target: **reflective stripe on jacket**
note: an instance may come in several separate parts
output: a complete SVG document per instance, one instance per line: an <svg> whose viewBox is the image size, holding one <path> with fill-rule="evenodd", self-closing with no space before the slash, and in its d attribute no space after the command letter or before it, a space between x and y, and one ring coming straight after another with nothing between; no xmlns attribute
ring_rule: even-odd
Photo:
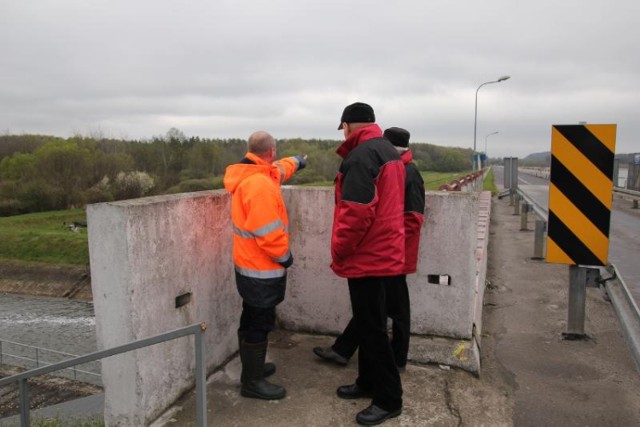
<svg viewBox="0 0 640 427"><path fill-rule="evenodd" d="M232 195L233 249L233 258L236 271L241 275L253 279L269 281L286 276L286 269L278 262L286 262L291 256L289 247L288 220L286 209L281 192L280 185L292 176L299 166L298 160L292 156L269 164L254 154L248 153L240 163L227 166L224 178L224 186Z"/></svg>

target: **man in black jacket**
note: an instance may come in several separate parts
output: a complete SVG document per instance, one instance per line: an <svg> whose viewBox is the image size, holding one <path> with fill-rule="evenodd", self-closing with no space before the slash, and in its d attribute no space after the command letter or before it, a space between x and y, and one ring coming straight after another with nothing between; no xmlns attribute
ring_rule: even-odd
<svg viewBox="0 0 640 427"><path fill-rule="evenodd" d="M403 161L406 173L404 207L405 247L405 266L403 274L390 278L391 284L387 286L386 295L387 316L393 320L391 346L393 351L395 362L400 372L404 372L407 361L410 333L410 299L405 275L416 272L421 227L424 219L425 199L425 189L423 179L412 160L412 154L408 147L410 134L407 130L397 127L393 127L385 130L383 135L395 146ZM316 347L312 350L318 357L345 366L358 348L358 331L352 318L341 335L337 337L333 345L328 347Z"/></svg>
<svg viewBox="0 0 640 427"><path fill-rule="evenodd" d="M337 390L338 397L345 399L372 398L371 404L356 415L358 424L375 425L402 414L402 385L389 342L386 328L387 316L385 304L385 292L392 278L404 272L405 251L403 214L405 171L400 155L389 142L382 137L382 131L375 122L375 116L371 106L358 102L344 108L338 129L343 131L345 140L336 151L343 159L335 183L335 207L331 241L332 269L338 276L347 278L354 322L358 332L358 344L360 348L358 364L358 377L353 384L340 386Z"/></svg>

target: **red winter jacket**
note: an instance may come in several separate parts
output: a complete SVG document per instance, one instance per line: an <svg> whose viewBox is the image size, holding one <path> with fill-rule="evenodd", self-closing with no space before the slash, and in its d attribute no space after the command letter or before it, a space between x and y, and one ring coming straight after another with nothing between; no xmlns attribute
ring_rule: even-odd
<svg viewBox="0 0 640 427"><path fill-rule="evenodd" d="M353 134L338 148L337 153L344 158L336 178L335 187L335 205L331 244L332 262L331 267L338 276L349 278L393 276L403 274L405 259L404 222L403 218L405 175L405 169L397 151L391 143L382 137L382 131L375 123L359 129Z"/></svg>
<svg viewBox="0 0 640 427"><path fill-rule="evenodd" d="M421 228L424 220L425 200L425 189L422 177L416 167L412 162L412 151L406 151L400 155L405 166L406 175L405 186L404 221L405 233L405 269L404 274L416 273L417 268L417 263Z"/></svg>

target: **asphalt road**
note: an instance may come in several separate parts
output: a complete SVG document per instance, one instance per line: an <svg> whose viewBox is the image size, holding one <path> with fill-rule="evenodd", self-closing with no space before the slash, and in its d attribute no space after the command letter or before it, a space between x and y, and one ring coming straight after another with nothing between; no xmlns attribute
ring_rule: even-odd
<svg viewBox="0 0 640 427"><path fill-rule="evenodd" d="M609 263L615 264L623 279L630 291L636 303L640 306L640 265L639 261L640 247L640 210L632 208L632 202L614 197L613 209L611 215L610 232L609 239L610 243L609 250ZM537 203L546 210L548 210L548 180L533 176L519 173L518 180L518 187L527 194ZM497 188L503 188L503 167L494 167L494 174Z"/></svg>

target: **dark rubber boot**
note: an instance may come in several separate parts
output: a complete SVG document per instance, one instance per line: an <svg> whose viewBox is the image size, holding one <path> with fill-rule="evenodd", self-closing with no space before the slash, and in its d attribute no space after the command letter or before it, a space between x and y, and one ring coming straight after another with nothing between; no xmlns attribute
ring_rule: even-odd
<svg viewBox="0 0 640 427"><path fill-rule="evenodd" d="M266 378L272 375L276 372L276 367L274 363L269 362L265 362L264 369L264 378ZM242 340L244 339L244 333L240 331L237 332L238 335L238 339L239 347L240 348ZM241 373L241 383L244 383L243 379L244 377L243 373Z"/></svg>
<svg viewBox="0 0 640 427"><path fill-rule="evenodd" d="M264 368L266 353L268 342L256 343L248 343L241 341L240 353L243 369L244 380L241 389L241 395L245 397L272 400L281 399L285 397L286 391L284 387L269 382L264 379Z"/></svg>

